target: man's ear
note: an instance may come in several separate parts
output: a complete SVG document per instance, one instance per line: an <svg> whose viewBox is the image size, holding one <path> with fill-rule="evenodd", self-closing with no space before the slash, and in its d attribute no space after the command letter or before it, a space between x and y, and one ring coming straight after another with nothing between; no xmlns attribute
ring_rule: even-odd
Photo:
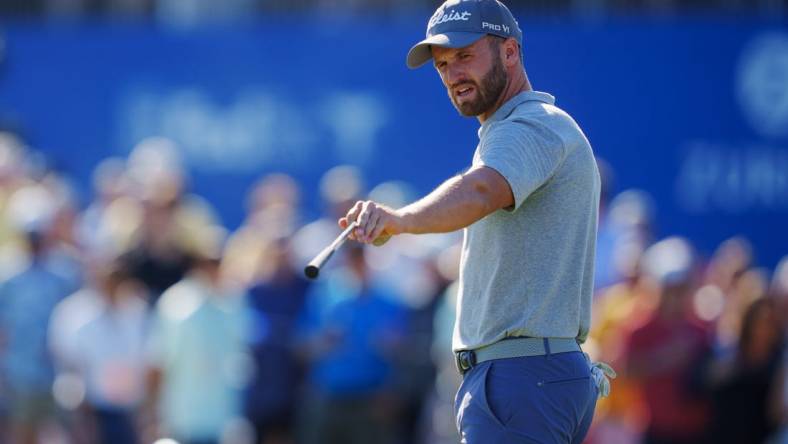
<svg viewBox="0 0 788 444"><path fill-rule="evenodd" d="M517 42L514 38L507 38L501 46L503 52L502 57L506 66L513 66L519 63L519 59L520 55L519 46Z"/></svg>

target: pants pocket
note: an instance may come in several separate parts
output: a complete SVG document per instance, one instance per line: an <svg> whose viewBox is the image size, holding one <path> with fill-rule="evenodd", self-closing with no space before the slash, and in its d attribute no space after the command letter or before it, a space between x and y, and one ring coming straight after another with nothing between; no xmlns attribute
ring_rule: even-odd
<svg viewBox="0 0 788 444"><path fill-rule="evenodd" d="M488 394L490 382L490 376L491 362L486 362L476 366L467 373L463 382L455 398L455 414L458 431L462 433L467 425L472 424L484 424L493 425L499 428L503 428L503 423L490 407L488 400Z"/></svg>
<svg viewBox="0 0 788 444"><path fill-rule="evenodd" d="M516 385L511 387L510 390L505 390L506 383L501 380L501 375L494 373L494 362L490 362L485 371L483 382L479 395L480 399L480 404L486 414L490 416L493 421L504 428L511 418L513 413L512 408L513 400L518 394L511 389L515 389Z"/></svg>
<svg viewBox="0 0 788 444"><path fill-rule="evenodd" d="M541 380L536 384L539 386L548 386L557 385L568 384L579 381L586 381L586 382L590 381L590 376L580 376L576 377L563 378L550 380Z"/></svg>

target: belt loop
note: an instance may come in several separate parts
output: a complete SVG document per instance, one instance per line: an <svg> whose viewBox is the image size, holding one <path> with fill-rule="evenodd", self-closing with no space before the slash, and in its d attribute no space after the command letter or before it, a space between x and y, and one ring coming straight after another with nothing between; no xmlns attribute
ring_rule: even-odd
<svg viewBox="0 0 788 444"><path fill-rule="evenodd" d="M544 337L546 338L543 338L543 342L546 356L549 357L551 353L550 350L550 348L548 338Z"/></svg>

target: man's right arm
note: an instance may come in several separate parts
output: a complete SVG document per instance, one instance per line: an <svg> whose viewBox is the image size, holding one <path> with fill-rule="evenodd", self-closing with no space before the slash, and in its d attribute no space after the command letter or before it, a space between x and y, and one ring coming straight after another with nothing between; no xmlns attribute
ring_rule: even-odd
<svg viewBox="0 0 788 444"><path fill-rule="evenodd" d="M380 244L390 236L405 233L417 234L450 232L466 227L493 212L514 205L514 199L510 186L504 177L491 167L477 166L446 181L425 197L396 211L372 201L359 201L338 224L343 228L353 221L358 221L359 226L350 237L361 242Z"/></svg>

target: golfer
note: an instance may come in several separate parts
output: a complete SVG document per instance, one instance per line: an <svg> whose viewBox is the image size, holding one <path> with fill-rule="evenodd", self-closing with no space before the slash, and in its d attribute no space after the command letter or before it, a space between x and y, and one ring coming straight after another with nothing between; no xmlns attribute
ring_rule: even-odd
<svg viewBox="0 0 788 444"><path fill-rule="evenodd" d="M522 31L508 9L497 0L452 0L441 5L429 21L426 38L411 48L406 64L413 69L431 60L459 114L480 120L479 139L469 170L445 182L425 197L397 210L371 201L358 202L338 223L344 229L352 220L360 223L350 238L381 246L389 237L403 233L439 233L465 229L453 347L463 380L455 401L456 421L463 443L580 443L589 429L598 395L605 395L610 384L604 374L610 367L590 363L579 347L589 332L591 295L600 186L600 179L590 144L574 120L557 106L551 95L533 90L525 71L522 56Z"/></svg>

